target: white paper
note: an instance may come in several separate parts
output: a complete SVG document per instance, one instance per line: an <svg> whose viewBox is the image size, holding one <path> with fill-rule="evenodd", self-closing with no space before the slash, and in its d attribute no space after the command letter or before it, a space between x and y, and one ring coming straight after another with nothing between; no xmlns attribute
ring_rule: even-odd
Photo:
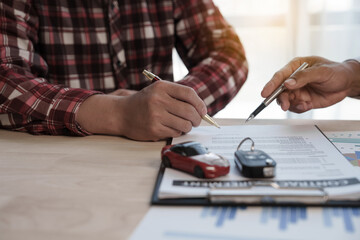
<svg viewBox="0 0 360 240"><path fill-rule="evenodd" d="M221 155L227 158L230 162L230 173L226 176L210 180L201 180L189 174L168 168L165 171L164 176L159 191L159 198L196 197L205 197L211 187L226 187L222 185L226 180L227 187L232 187L236 188L236 182L243 180L250 180L241 176L234 162L234 154L241 140L247 137L251 137L255 143L255 149L259 149L264 151L270 155L277 163L276 170L276 177L270 180L282 182L280 181L284 181L292 186L313 186L324 187L332 199L358 199L360 196L359 174L345 158L315 126L296 126L262 125L258 126L250 125L240 125L238 126L224 126L219 129L209 126L195 128L189 133L173 140L174 143L189 141L197 141L208 147L210 151ZM241 148L245 149L249 148L251 143L248 140L247 144L243 144ZM174 186L175 182L180 182L180 186ZM338 185L342 187L334 187Z"/></svg>
<svg viewBox="0 0 360 240"><path fill-rule="evenodd" d="M159 240L173 240L177 239L188 240L280 240L320 239L335 240L359 240L360 232L360 208L322 208L288 207L164 207L152 207L142 221L130 239L133 240L154 239Z"/></svg>

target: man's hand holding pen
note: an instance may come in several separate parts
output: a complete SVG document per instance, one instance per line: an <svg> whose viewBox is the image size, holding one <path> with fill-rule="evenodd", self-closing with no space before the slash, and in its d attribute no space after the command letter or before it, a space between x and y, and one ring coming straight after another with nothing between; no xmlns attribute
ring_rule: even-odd
<svg viewBox="0 0 360 240"><path fill-rule="evenodd" d="M193 127L199 126L201 120L201 116L205 115L207 111L206 107L204 103L192 88L166 81L158 81L143 89L137 93L126 98L124 106L125 114L123 118L125 129L123 129L124 135L130 138L140 140L158 140L170 137L177 137L184 133L188 133Z"/></svg>
<svg viewBox="0 0 360 240"><path fill-rule="evenodd" d="M129 94L118 93L93 95L83 102L75 118L82 128L92 133L115 135L121 135L136 140L155 141L172 137L177 137L184 133L188 132L194 127L199 126L203 116L207 113L207 108L202 100L192 88L178 84L166 81L158 81L138 92L132 92Z"/></svg>

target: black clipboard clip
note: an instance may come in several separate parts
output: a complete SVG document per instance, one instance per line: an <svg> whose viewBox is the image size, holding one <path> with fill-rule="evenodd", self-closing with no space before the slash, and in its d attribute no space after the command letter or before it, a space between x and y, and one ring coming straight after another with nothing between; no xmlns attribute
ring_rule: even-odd
<svg viewBox="0 0 360 240"><path fill-rule="evenodd" d="M251 204L255 203L262 204L279 204L277 203L286 204L324 204L328 202L329 198L328 194L323 188L319 187L293 188L295 187L282 187L275 182L269 181L260 181L251 186L239 187L237 189L231 188L211 188L208 193L207 197L210 202L216 204Z"/></svg>

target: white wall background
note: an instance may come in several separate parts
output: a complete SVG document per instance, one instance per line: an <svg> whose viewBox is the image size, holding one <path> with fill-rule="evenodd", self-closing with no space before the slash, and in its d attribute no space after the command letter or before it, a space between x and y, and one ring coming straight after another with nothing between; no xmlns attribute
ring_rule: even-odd
<svg viewBox="0 0 360 240"><path fill-rule="evenodd" d="M246 83L232 102L215 116L219 118L246 118L262 101L260 94L263 87L273 74L295 56L318 55L336 61L343 61L347 59L360 56L360 0L223 0L214 0L215 4L219 7L222 13L227 20L236 30L245 48L249 64L249 75ZM296 114L282 111L278 105L274 102L257 116L257 118L269 118L273 119L290 118L337 119L360 119L360 100L351 99L347 98L339 104L323 109L313 110L303 114ZM174 56L174 79L180 79L188 72L182 64L179 58Z"/></svg>

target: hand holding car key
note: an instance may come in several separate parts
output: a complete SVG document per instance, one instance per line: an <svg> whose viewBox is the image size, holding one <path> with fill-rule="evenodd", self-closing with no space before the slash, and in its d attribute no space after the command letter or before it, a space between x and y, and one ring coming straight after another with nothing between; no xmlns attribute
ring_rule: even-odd
<svg viewBox="0 0 360 240"><path fill-rule="evenodd" d="M276 163L269 155L264 152L260 150L254 150L254 142L251 138L247 137L242 140L238 146L237 150L234 155L235 155L235 162L238 168L244 177L253 178L270 178L275 176L275 171ZM241 145L249 139L252 143L250 151L240 150Z"/></svg>

